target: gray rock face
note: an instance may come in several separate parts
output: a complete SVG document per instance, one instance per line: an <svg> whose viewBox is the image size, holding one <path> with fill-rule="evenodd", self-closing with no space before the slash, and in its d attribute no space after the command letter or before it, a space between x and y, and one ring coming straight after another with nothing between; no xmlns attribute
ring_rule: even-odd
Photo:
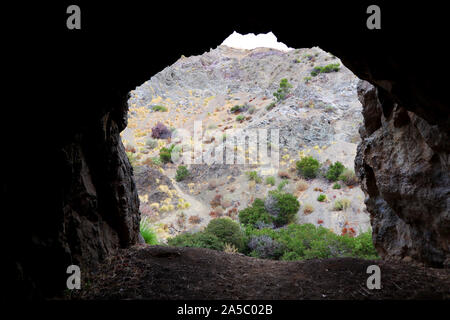
<svg viewBox="0 0 450 320"><path fill-rule="evenodd" d="M449 202L450 197L449 142L448 132L439 130L436 125L431 125L416 114L395 103L381 105L376 88L362 80L358 86L359 98L363 106L364 124L360 131L363 139L358 148L355 167L362 183L362 188L366 195L366 206L371 215L371 223L373 227L373 239L376 247L381 256L386 259L412 259L433 266L442 266L448 264L450 253L449 243L450 237L450 225Z"/></svg>
<svg viewBox="0 0 450 320"><path fill-rule="evenodd" d="M26 294L30 297L52 296L65 290L67 276L66 271L69 265L78 265L82 274L119 248L131 246L139 241L139 201L131 167L118 133L126 126L126 108L116 107L97 118L93 117L61 146L55 156L45 158L49 163L38 169L45 173L48 167L52 174L47 174L45 184L46 189L36 191L40 196L34 204L36 210L26 219L31 228L22 241L22 248L30 248L26 250L17 250L15 264L16 270L17 290L21 290L20 295Z"/></svg>
<svg viewBox="0 0 450 320"><path fill-rule="evenodd" d="M119 134L123 127L123 114L119 119L115 119L115 115L107 113L86 132L81 133L76 136L76 140L63 148L64 173L71 176L70 182L64 186L63 212L64 218L61 228L61 245L68 249L73 259L81 264L94 264L119 247L126 247L138 241L140 216L139 211L139 202L136 187L132 177L132 168L125 153Z"/></svg>

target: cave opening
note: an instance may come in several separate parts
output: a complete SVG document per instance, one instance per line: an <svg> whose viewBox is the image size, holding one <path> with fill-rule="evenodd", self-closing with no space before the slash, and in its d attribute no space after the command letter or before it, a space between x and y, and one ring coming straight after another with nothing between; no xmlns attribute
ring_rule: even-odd
<svg viewBox="0 0 450 320"><path fill-rule="evenodd" d="M165 15L156 15L149 21L146 10L128 11L131 23L124 24L122 7L119 14L113 6L101 8L100 13L80 34L65 34L56 38L52 32L39 34L40 48L49 45L53 50L36 50L32 59L20 63L39 74L50 74L53 99L41 95L48 91L48 82L34 97L40 97L48 105L56 101L55 112L51 117L37 117L33 119L34 126L24 131L38 133L48 129L51 133L41 142L56 141L57 151L28 163L29 157L19 157L6 172L4 191L12 212L23 202L21 181L28 181L33 190L26 201L30 206L24 215L7 214L5 225L22 227L27 236L15 236L9 265L18 285L10 292L17 292L18 297L50 297L65 288L66 268L73 263L86 267L90 262L95 265L109 257L120 248L127 248L139 242L139 206L137 190L119 133L126 128L126 108L121 102L136 85L140 85L179 57L181 48L186 48L188 60L193 54L201 54L217 44L212 38L203 37L205 28L204 18L193 19L194 14L183 14L177 32L150 32L167 23ZM392 271L392 276L403 269L415 275L414 263L441 267L449 265L449 245L448 194L449 190L448 145L449 119L445 83L441 78L442 68L430 68L428 61L445 61L445 50L437 50L443 41L434 42L430 36L440 30L438 17L426 25L419 23L408 25L408 31L389 23L389 15L384 15L386 28L374 33L358 27L365 24L364 18L342 19L337 3L336 8L322 11L320 20L334 27L298 34L294 30L309 30L319 22L316 14L307 14L300 20L295 10L287 10L279 20L271 18L273 32L292 47L313 47L319 38L318 45L326 52L332 52L359 78L369 82L357 89L363 96L363 140L358 149L355 172L361 179L361 187L368 190L365 201L371 215L376 241L383 254L382 266L390 267L389 260L406 262ZM245 32L254 31L253 27L268 24L268 19L257 19L257 6L250 12L233 12L224 19L209 16L210 29L220 33L222 40L233 31L232 26L240 25ZM162 248L138 252L143 260L153 261L160 257L174 259L191 253L183 249L164 252ZM448 280L442 270L443 278L431 276L426 280L417 282L432 291L441 292ZM168 287L164 281L168 265L159 268L156 261L155 282L161 290ZM221 257L199 249L198 261L211 255L208 261L214 266L220 265ZM354 18L367 9L362 5L344 9ZM141 45L150 34L155 37L151 50L142 50ZM271 98L281 85L277 78L267 95ZM21 144L16 137L10 137L11 150ZM404 298L412 291L393 291ZM64 62L51 69L60 56L65 57ZM241 125L250 120L236 120L237 115L232 114L236 124ZM205 271L199 263L191 272ZM274 278L270 283L275 287L281 278ZM50 108L36 109L43 114ZM245 297L242 290L234 297ZM257 32L268 32L261 26ZM280 177L275 176L276 188ZM285 282L286 287L296 282ZM44 154L40 148L35 154ZM29 174L37 176L31 180ZM188 37L193 33L200 36Z"/></svg>
<svg viewBox="0 0 450 320"><path fill-rule="evenodd" d="M140 233L148 244L202 247L242 253L260 258L295 261L306 258L351 256L376 259L378 255L372 244L370 218L364 203L364 194L359 185L354 169L356 151L360 138L358 130L362 123L362 107L357 95L358 78L335 56L318 47L294 49L277 40L273 32L241 35L235 31L216 48L187 57L183 56L131 91L128 96L128 125L121 133L122 142L133 169L140 202ZM225 218L230 224L221 227L240 229L242 239L232 242L207 231ZM288 224L301 245L281 241ZM357 252L351 241L365 243L366 251ZM305 251L299 254L302 245Z"/></svg>

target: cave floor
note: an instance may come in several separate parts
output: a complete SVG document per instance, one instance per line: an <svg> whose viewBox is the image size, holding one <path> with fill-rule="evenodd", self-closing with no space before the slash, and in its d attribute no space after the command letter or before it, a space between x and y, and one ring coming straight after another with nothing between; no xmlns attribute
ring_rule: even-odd
<svg viewBox="0 0 450 320"><path fill-rule="evenodd" d="M403 262L374 261L350 258L320 259L291 262L256 259L239 254L232 254L199 248L179 248L160 246L139 245L123 251L109 258L94 271L82 278L82 287L71 299L292 299L450 299L450 269L438 269L416 266ZM367 278L371 275L366 273L367 267L374 264L379 265L381 272L381 289L369 290L366 285Z"/></svg>

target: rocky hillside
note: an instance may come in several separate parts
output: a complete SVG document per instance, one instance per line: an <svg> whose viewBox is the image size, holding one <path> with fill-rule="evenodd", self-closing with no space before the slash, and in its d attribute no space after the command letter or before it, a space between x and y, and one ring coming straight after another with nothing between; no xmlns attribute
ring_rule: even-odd
<svg viewBox="0 0 450 320"><path fill-rule="evenodd" d="M141 212L153 222L161 240L186 230L199 231L212 218L224 215L237 219L237 212L252 203L255 198L264 198L268 191L278 188L281 182L286 185L280 187L296 196L301 204L297 217L298 223L311 223L329 228L338 234L344 233L357 234L370 228L369 217L364 204L364 194L357 185L330 182L322 176L331 164L338 161L353 171L357 143L360 139L358 129L362 121L361 107L356 88L359 80L334 56L318 48L292 50L285 52L267 48L243 50L220 46L199 56L183 57L129 93L129 125L122 133L122 139L134 165L136 181L141 202ZM217 160L207 163L186 164L190 175L179 183L174 179L179 162L163 164L159 159L160 149L174 145L184 152L191 150L192 143L186 143L184 133L194 134L194 121L201 121L201 141L202 151L193 157L197 160L225 145L231 148L228 142L234 142L233 150L245 160L245 164L223 164ZM254 156L261 145L246 147L245 140L232 140L251 133L258 129L279 130L279 140L270 140L270 149L279 155L277 161L268 165L255 160ZM321 162L321 176L307 181L297 173L296 161L307 156L312 156ZM152 130L160 122L172 130L169 139L152 139ZM292 86L279 102L274 96L283 78ZM317 67L338 66L335 70L314 73ZM343 210L334 208L337 200L347 203ZM249 179L249 171L256 171L256 179ZM317 201L319 194L327 195L324 201Z"/></svg>

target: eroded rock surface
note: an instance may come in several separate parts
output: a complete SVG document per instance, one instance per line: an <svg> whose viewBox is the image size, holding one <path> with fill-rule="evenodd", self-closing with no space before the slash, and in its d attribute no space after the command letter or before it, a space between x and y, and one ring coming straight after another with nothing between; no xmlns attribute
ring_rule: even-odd
<svg viewBox="0 0 450 320"><path fill-rule="evenodd" d="M448 265L450 254L449 246L450 232L449 197L450 193L449 154L449 140L448 131L439 129L438 124L433 125L413 112L407 110L399 104L390 102L383 105L379 102L377 89L367 82L362 80L358 85L358 94L363 107L364 124L360 131L363 140L358 147L355 168L362 182L362 187L367 197L365 202L368 210L371 214L371 222L373 229L373 239L378 252L386 259L402 259L419 261L432 266Z"/></svg>

